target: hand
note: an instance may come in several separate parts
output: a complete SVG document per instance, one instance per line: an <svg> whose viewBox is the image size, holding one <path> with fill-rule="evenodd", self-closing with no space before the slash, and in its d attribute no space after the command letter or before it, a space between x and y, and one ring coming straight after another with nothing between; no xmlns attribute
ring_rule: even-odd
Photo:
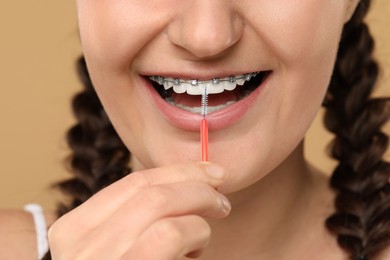
<svg viewBox="0 0 390 260"><path fill-rule="evenodd" d="M217 189L223 182L225 178L223 169L217 165L209 163L190 163L192 164L178 165L158 168L132 173L101 191L77 208L65 215L55 222L49 230L49 243L53 259L121 259L166 260L179 259L185 256L194 257L200 256L203 249L207 246L211 231L204 217L217 219L225 217L230 213L230 203Z"/></svg>

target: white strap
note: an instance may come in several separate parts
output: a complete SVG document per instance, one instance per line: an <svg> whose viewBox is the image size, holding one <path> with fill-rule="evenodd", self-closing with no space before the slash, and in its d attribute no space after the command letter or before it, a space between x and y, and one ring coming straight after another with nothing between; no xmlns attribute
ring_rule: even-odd
<svg viewBox="0 0 390 260"><path fill-rule="evenodd" d="M38 256L38 260L42 259L49 249L48 241L47 236L47 228L44 214L41 206L37 204L28 204L24 206L24 209L32 214L34 220L36 231L37 242Z"/></svg>

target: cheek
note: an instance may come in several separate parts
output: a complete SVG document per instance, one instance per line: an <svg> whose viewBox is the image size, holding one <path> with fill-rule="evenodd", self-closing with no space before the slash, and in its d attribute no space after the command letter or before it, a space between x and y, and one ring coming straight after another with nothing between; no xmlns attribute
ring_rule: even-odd
<svg viewBox="0 0 390 260"><path fill-rule="evenodd" d="M321 104L331 77L337 52L340 37L344 22L345 1L319 0L310 0L306 1L296 0L279 0L278 4L266 2L263 11L270 15L262 21L264 26L259 32L273 53L278 56L279 64L277 83L278 87L275 94L280 101L278 109L275 115L279 119L276 129L291 129L290 135L302 136L311 123ZM294 127L289 127L294 120Z"/></svg>
<svg viewBox="0 0 390 260"><path fill-rule="evenodd" d="M262 10L267 16L253 18L258 24L253 26L271 53L276 56L279 62L279 67L275 72L275 76L264 101L267 107L261 107L260 111L268 111L265 113L261 113L258 121L253 129L258 131L251 134L251 138L245 144L254 151L253 156L244 156L238 155L240 161L248 168L248 172L256 172L256 168L250 168L255 165L265 175L284 160L297 146L302 140L320 107L331 77L340 37L343 26L343 2L314 0L310 1L279 0L277 4L263 1ZM253 174L254 179L259 178L257 174ZM251 183L248 179L241 182ZM242 149L242 154L245 154L245 149ZM232 162L238 158L231 158Z"/></svg>
<svg viewBox="0 0 390 260"><path fill-rule="evenodd" d="M258 28L258 33L271 49L272 53L277 53L283 64L287 66L298 61L308 66L313 59L317 59L329 54L329 49L333 50L341 32L344 17L345 1L340 0L336 1L328 0L310 0L306 1L296 0L278 0L277 4L273 1L263 1L260 12L253 14L253 20L257 21L256 28Z"/></svg>
<svg viewBox="0 0 390 260"><path fill-rule="evenodd" d="M149 41L158 34L162 32L171 18L173 12L169 12L169 8L175 0L161 1L163 0L149 1L133 0L125 1L99 0L80 0L78 3L78 12L81 41L86 58L110 69L128 69L129 64L136 55L145 45Z"/></svg>

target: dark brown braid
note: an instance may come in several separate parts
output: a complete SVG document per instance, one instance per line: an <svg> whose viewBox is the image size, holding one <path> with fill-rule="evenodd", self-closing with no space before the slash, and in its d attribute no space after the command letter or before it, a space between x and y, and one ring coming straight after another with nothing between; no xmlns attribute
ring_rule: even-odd
<svg viewBox="0 0 390 260"><path fill-rule="evenodd" d="M332 148L332 155L339 163L334 172L331 179L331 185L337 193L335 204L336 212L325 221L328 229L337 234L339 245L349 253L350 259L357 260L375 259L384 249L390 245L390 164L384 161L383 157L388 145L388 137L380 130L390 116L390 98L371 98L378 74L378 67L372 56L374 47L374 43L367 26L363 21L370 5L370 1L362 0L350 22L346 24L342 37L336 64L330 86L324 104L327 109L325 117L325 126L336 135Z"/></svg>
<svg viewBox="0 0 390 260"><path fill-rule="evenodd" d="M73 152L69 159L70 169L74 177L54 185L66 195L70 196L71 201L67 203L62 203L58 206L57 215L61 216L80 205L93 195L103 188L113 183L126 175L131 171L129 167L130 153L117 134L107 116L99 100L91 82L84 58L82 57L77 60L77 69L79 77L85 89L74 97L72 104L74 114L78 122L67 132L67 142ZM51 259L50 252L48 252L44 259Z"/></svg>
<svg viewBox="0 0 390 260"><path fill-rule="evenodd" d="M86 66L84 58L80 58L77 64L78 74L84 86L84 90L75 96L72 103L74 114L78 121L67 133L67 141L74 154L69 159L71 170L75 177L57 184L58 188L64 193L72 197L72 201L69 206L61 205L58 213L62 215L84 202L94 194L103 188L118 180L130 172L129 165L130 153L115 131L106 114L102 106L92 85Z"/></svg>

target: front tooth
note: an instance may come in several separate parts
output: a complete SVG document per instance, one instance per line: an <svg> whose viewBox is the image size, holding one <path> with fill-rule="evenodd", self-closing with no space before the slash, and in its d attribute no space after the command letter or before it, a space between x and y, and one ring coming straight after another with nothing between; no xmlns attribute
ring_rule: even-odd
<svg viewBox="0 0 390 260"><path fill-rule="evenodd" d="M219 84L214 84L211 82L207 83L204 84L207 85L207 89L209 94L218 94L223 92L224 91L224 87L222 82L218 83Z"/></svg>
<svg viewBox="0 0 390 260"><path fill-rule="evenodd" d="M206 84L193 85L195 84L188 84L187 82L187 88L186 86L187 91L187 94L192 95L202 95L204 93L205 85Z"/></svg>

